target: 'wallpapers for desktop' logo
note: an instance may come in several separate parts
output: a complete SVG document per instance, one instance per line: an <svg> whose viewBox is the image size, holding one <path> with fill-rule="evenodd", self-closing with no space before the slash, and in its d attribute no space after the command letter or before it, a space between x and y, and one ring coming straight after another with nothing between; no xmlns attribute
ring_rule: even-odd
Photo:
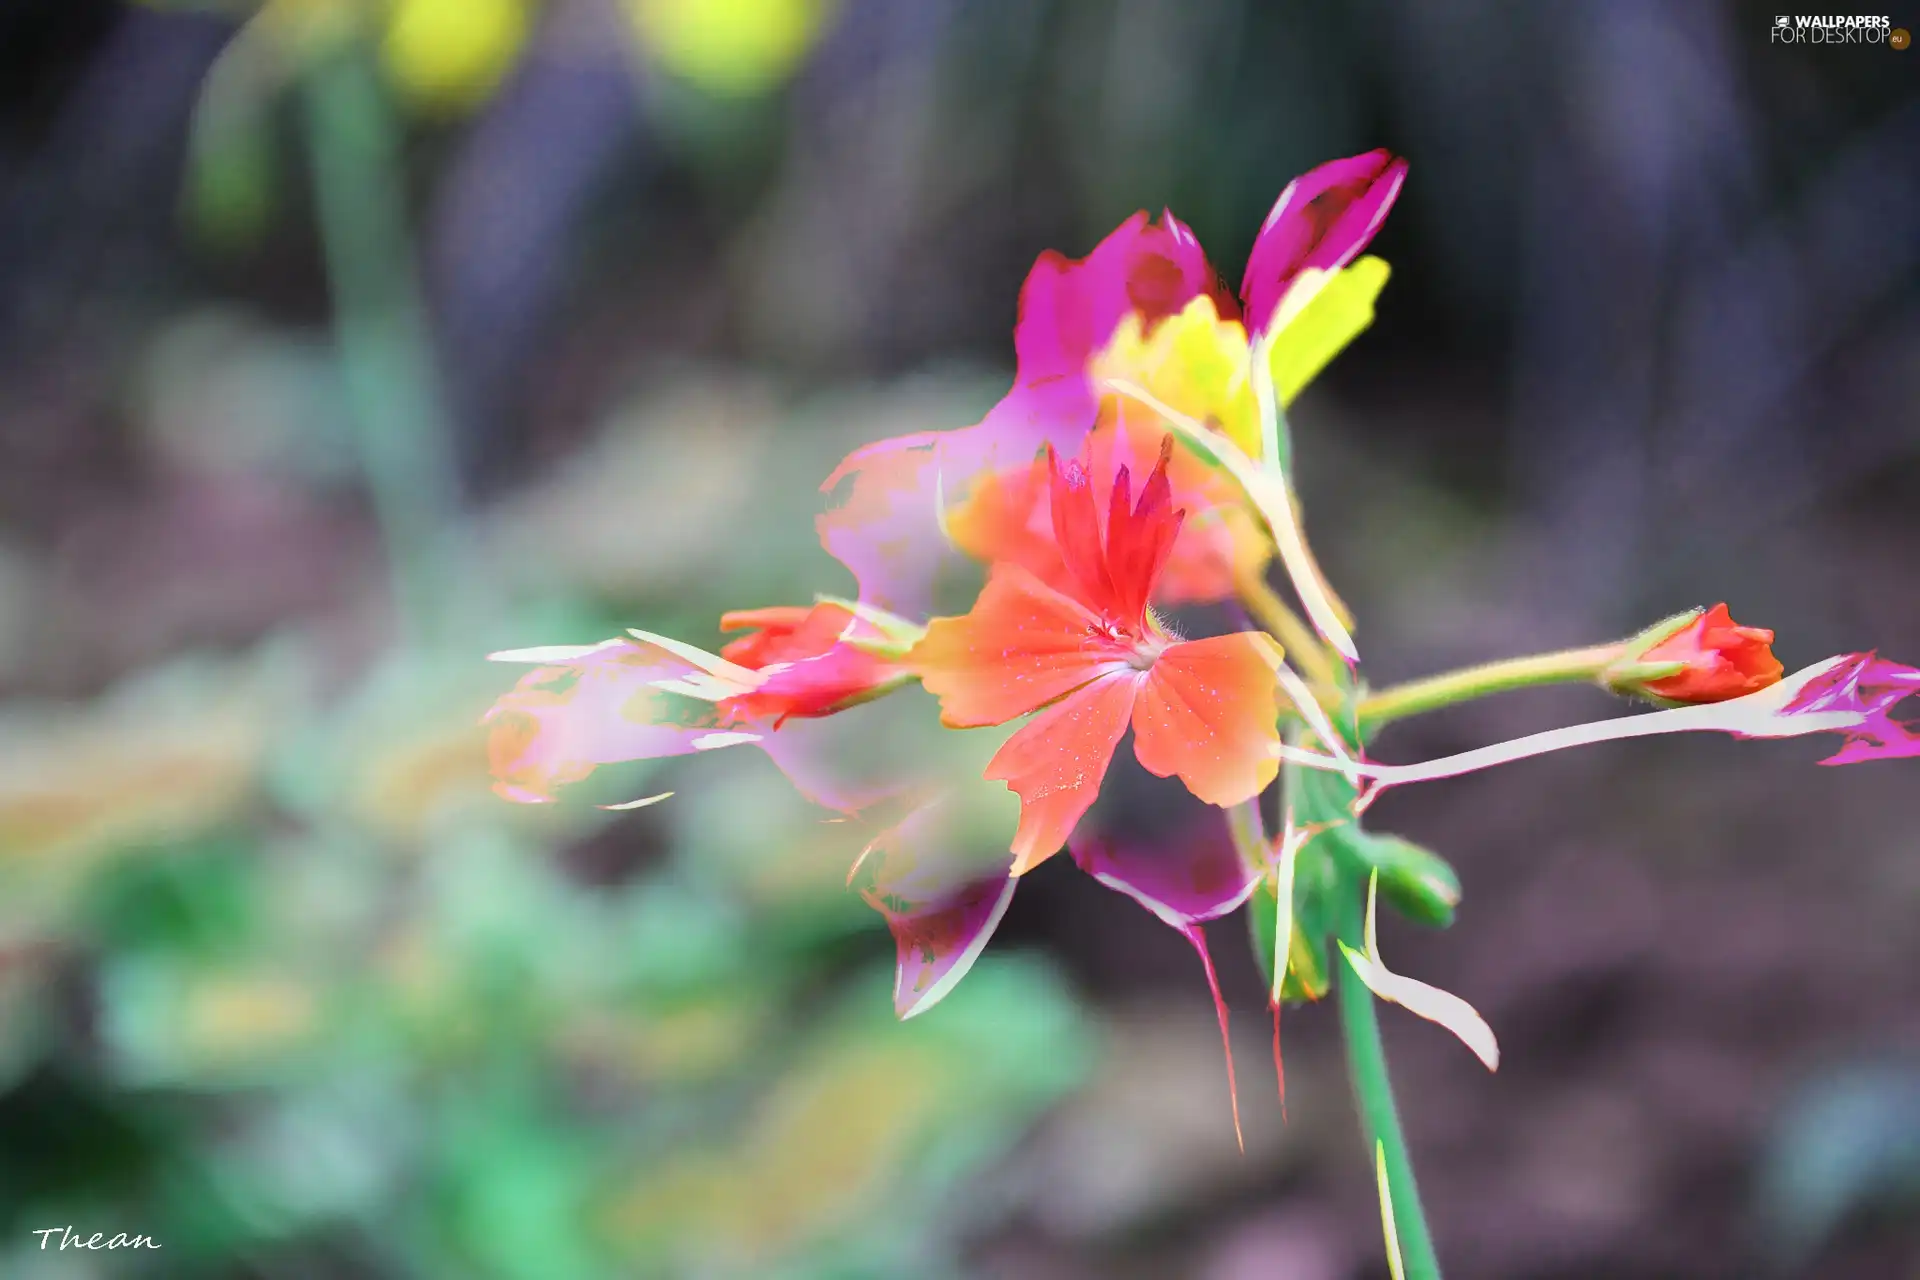
<svg viewBox="0 0 1920 1280"><path fill-rule="evenodd" d="M1830 15L1782 15L1775 16L1770 35L1772 43L1849 44L1884 44L1903 50L1909 42L1908 32L1894 28L1890 16Z"/></svg>

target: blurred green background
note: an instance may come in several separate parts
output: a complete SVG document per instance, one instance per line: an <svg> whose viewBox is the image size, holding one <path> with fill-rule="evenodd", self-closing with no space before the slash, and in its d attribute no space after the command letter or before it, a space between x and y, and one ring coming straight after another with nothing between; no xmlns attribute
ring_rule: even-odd
<svg viewBox="0 0 1920 1280"><path fill-rule="evenodd" d="M1411 180L1377 247L1396 267L1377 323L1295 408L1301 487L1321 556L1356 611L1374 679L1616 635L1698 602L1777 630L1788 666L1850 648L1920 661L1920 53L1770 44L1771 12L1737 4L1264 4L1243 0L275 0L274 4L15 0L0 11L0 1265L5 1277L1086 1277L1383 1278L1376 1205L1328 1017L1308 1009L1288 1021L1289 1123L1265 1087L1261 987L1236 922L1215 929L1238 1041L1249 1152L1236 1152L1204 981L1182 940L1059 861L1029 877L988 957L941 1007L904 1026L891 1018L892 942L844 881L852 851L757 753L607 770L578 802L525 810L488 795L479 715L515 674L480 660L495 647L593 641L632 624L713 646L716 614L849 587L811 537L819 479L860 442L974 422L1006 387L1018 283L1044 247L1079 255L1138 206L1188 219L1230 282L1278 189L1318 161L1383 144L1411 157ZM1480 1277L1920 1277L1920 872L1910 772L1813 769L1813 747L1702 741L1605 748L1389 798L1380 818L1455 859L1467 898L1447 934L1387 925L1395 963L1472 999L1507 1049L1495 1078L1421 1024L1387 1026L1439 1247L1457 1275ZM1571 690L1458 709L1382 739L1392 759L1446 751L1608 708L1601 695ZM1095 814L1110 830L1178 832L1152 786L1122 785ZM149 1235L159 1251L63 1252L35 1231ZM908 713L876 752L962 752ZM667 789L667 804L616 815L589 806Z"/></svg>

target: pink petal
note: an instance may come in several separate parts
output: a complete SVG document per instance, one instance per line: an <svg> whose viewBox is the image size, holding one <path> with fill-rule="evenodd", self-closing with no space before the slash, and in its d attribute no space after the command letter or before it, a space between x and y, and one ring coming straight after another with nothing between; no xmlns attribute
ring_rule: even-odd
<svg viewBox="0 0 1920 1280"><path fill-rule="evenodd" d="M1857 725L1843 731L1847 737L1840 750L1820 763L1834 765L1886 758L1911 758L1920 756L1920 721L1896 721L1891 712L1909 697L1920 697L1920 670L1885 660L1871 653L1846 655L1837 665L1808 682L1792 703L1781 713L1785 717L1843 712L1858 715Z"/></svg>
<svg viewBox="0 0 1920 1280"><path fill-rule="evenodd" d="M1028 463L1049 443L1072 454L1092 423L1096 405L1081 379L1057 379L1038 387L1015 387L980 423L956 431L928 432L878 441L849 455L822 486L829 506L816 520L816 530L824 549L854 574L860 603L915 617L931 615L935 584L944 572L964 565L965 559L951 544L943 528L944 508L957 504L980 477Z"/></svg>
<svg viewBox="0 0 1920 1280"><path fill-rule="evenodd" d="M845 762L855 757L848 744L876 732L878 704L859 706L823 719L793 719L776 729L769 718L737 714L727 703L764 682L764 676L681 642L639 633L647 638L610 640L594 646L541 648L494 654L495 660L542 662L490 708L481 722L489 728L488 754L497 795L521 803L550 803L558 788L584 780L601 766L635 760L666 758L747 744L762 748L804 796L826 807L852 813L898 787L896 782L853 776Z"/></svg>
<svg viewBox="0 0 1920 1280"><path fill-rule="evenodd" d="M1142 212L1129 219L1078 262L1050 250L1036 261L1022 290L1015 333L1017 368L1014 386L978 425L950 432L929 432L881 441L850 454L821 487L832 497L816 524L823 547L855 575L861 602L917 617L929 614L934 583L953 550L941 529L941 509L961 500L980 475L1028 463L1049 443L1065 456L1076 456L1097 415L1098 400L1085 375L1086 365L1128 313L1138 311L1150 320L1175 313L1197 294L1220 288L1192 232L1169 214L1153 225Z"/></svg>
<svg viewBox="0 0 1920 1280"><path fill-rule="evenodd" d="M1260 881L1264 869L1247 865L1223 827L1208 837L1179 850L1087 843L1072 850L1076 863L1102 884L1130 896L1188 939L1202 960L1222 1037L1236 1136L1244 1150L1231 1048L1229 1016L1200 923L1237 911Z"/></svg>
<svg viewBox="0 0 1920 1280"><path fill-rule="evenodd" d="M896 1012L903 1020L928 1010L959 983L985 948L1009 904L1019 881L1010 875L1011 857L1006 854L984 862L957 857L948 826L949 800L943 797L921 805L870 843L854 873L864 877L860 895L886 918L897 947Z"/></svg>
<svg viewBox="0 0 1920 1280"><path fill-rule="evenodd" d="M1251 866L1238 853L1222 822L1209 825L1207 835L1175 847L1109 844L1098 840L1080 843L1071 851L1076 864L1100 883L1134 899L1170 926L1179 929L1225 916L1241 906L1259 882L1265 869Z"/></svg>
<svg viewBox="0 0 1920 1280"><path fill-rule="evenodd" d="M1230 317L1233 310L1191 230L1165 211L1159 223L1150 223L1145 211L1136 212L1098 244L1087 257L1075 262L1052 250L1039 256L1023 287L1015 336L1019 384L1030 384L1049 377L1080 377L1092 355L1106 344L1124 316L1137 311L1146 326L1174 314L1200 293L1214 293Z"/></svg>
<svg viewBox="0 0 1920 1280"><path fill-rule="evenodd" d="M497 793L522 803L552 800L554 788L584 779L600 766L617 762L690 754L699 749L700 740L724 728L721 710L711 701L663 689L710 675L658 645L617 639L586 649L548 649L525 651L538 657L559 656L563 660L531 670L487 712L482 722L489 727L489 755ZM500 655L504 661L520 655Z"/></svg>
<svg viewBox="0 0 1920 1280"><path fill-rule="evenodd" d="M757 744L802 795L817 804L849 814L863 809L900 789L899 777L885 772L868 744L875 734L889 733L889 723L883 703L860 705L824 718L792 719L762 734Z"/></svg>
<svg viewBox="0 0 1920 1280"><path fill-rule="evenodd" d="M1295 277L1306 268L1334 271L1350 263L1369 243L1389 212L1407 173L1407 164L1383 149L1321 165L1290 183L1272 207L1253 246L1241 288L1250 330L1263 330Z"/></svg>

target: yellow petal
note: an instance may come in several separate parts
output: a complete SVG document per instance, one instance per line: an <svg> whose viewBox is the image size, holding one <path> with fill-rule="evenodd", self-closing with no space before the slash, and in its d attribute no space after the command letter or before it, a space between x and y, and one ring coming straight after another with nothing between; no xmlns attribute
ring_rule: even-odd
<svg viewBox="0 0 1920 1280"><path fill-rule="evenodd" d="M1251 456L1258 456L1261 446L1260 427L1250 377L1250 349L1246 330L1239 321L1221 318L1211 295L1197 295L1179 312L1145 328L1136 312L1125 317L1104 350L1095 356L1091 366L1095 380L1119 379L1139 386L1195 421L1210 424Z"/></svg>
<svg viewBox="0 0 1920 1280"><path fill-rule="evenodd" d="M1390 276L1390 268L1384 260L1368 255L1336 274L1311 269L1302 273L1280 303L1267 343L1274 387L1280 403L1287 406L1314 377L1374 320L1374 302Z"/></svg>

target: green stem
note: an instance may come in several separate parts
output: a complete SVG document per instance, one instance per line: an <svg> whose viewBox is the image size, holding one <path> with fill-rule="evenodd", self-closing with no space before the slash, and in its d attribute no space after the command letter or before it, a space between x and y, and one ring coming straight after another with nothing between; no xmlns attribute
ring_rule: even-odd
<svg viewBox="0 0 1920 1280"><path fill-rule="evenodd" d="M1362 724L1368 727L1501 692L1544 685L1592 681L1622 654L1623 645L1617 643L1516 658L1465 668L1405 683L1369 694L1360 701L1358 711Z"/></svg>
<svg viewBox="0 0 1920 1280"><path fill-rule="evenodd" d="M386 547L402 616L417 641L448 625L460 576L452 571L449 532L456 511L451 444L436 384L423 310L415 288L395 122L377 74L363 50L348 46L320 58L308 69L304 84L304 121L343 377L352 403L356 446Z"/></svg>
<svg viewBox="0 0 1920 1280"><path fill-rule="evenodd" d="M1347 1049L1350 1073L1370 1153L1377 1141L1384 1150L1388 1182L1406 1280L1439 1280L1441 1272L1424 1214L1412 1163L1400 1122L1378 1024L1374 996L1343 962L1337 961L1337 999ZM1354 892L1341 892L1340 936L1357 942L1363 935L1362 909Z"/></svg>

